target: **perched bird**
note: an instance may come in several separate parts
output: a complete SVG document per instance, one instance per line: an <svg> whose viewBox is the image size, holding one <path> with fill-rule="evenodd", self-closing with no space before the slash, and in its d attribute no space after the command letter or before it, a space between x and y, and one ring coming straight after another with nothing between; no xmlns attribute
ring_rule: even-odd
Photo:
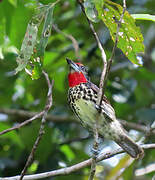
<svg viewBox="0 0 155 180"><path fill-rule="evenodd" d="M102 101L100 107L96 104L97 100L97 97L99 89L97 86L90 81L86 68L80 63L75 63L67 58L67 62L70 68L70 71L68 75L69 89L68 94L68 98L69 104L71 108L81 122L82 126L89 130L91 132L93 132L94 125L96 122L97 115L99 115L98 118L98 132L100 137L103 137L114 141L126 151L131 157L136 158L143 157L144 152L142 148L138 145L128 136L126 131L123 128L120 123L116 118L114 109L113 108L110 104L106 97L107 96L104 96Z"/></svg>

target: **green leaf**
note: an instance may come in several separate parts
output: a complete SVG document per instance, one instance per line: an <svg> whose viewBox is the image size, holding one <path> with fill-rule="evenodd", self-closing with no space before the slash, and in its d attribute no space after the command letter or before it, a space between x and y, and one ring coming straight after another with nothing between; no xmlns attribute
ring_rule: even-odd
<svg viewBox="0 0 155 180"><path fill-rule="evenodd" d="M16 73L17 73L25 68L33 52L33 49L36 43L38 28L36 24L30 23L29 23L27 28L23 42L21 47L21 51L20 51L19 55L16 60L18 64L18 67L16 69Z"/></svg>
<svg viewBox="0 0 155 180"><path fill-rule="evenodd" d="M132 17L137 20L143 20L154 21L155 23L155 15L145 14L131 14Z"/></svg>
<svg viewBox="0 0 155 180"><path fill-rule="evenodd" d="M55 81L55 88L61 92L65 91L64 90L64 85L66 74L65 68L64 67L60 67L60 69L59 67L53 75L53 77Z"/></svg>
<svg viewBox="0 0 155 180"><path fill-rule="evenodd" d="M30 151L31 150L34 143L38 135L40 126L39 120L38 122L31 122L33 123L29 126L26 126L20 129L20 130L19 134L24 145L26 150ZM52 129L46 125L44 129L45 133L40 142L37 148L35 156L39 161L40 162L41 162L45 161L51 152L53 148L54 147L50 146L51 140L51 135ZM46 154L45 151L45 146L46 148Z"/></svg>
<svg viewBox="0 0 155 180"><path fill-rule="evenodd" d="M39 57L43 57L44 56L44 52L47 45L49 36L50 36L52 24L53 22L53 9L54 7L52 6L50 7L48 7L46 12L44 25L40 41L38 47L38 55Z"/></svg>
<svg viewBox="0 0 155 180"><path fill-rule="evenodd" d="M5 20L4 16L1 20L0 27L0 33L1 31L0 40L0 46L4 43L5 37L6 34L4 33L6 32L5 25Z"/></svg>
<svg viewBox="0 0 155 180"><path fill-rule="evenodd" d="M32 79L38 79L40 76L42 72L41 65L41 63L39 62L35 62L35 65L32 71Z"/></svg>
<svg viewBox="0 0 155 180"><path fill-rule="evenodd" d="M135 21L127 11L125 11L121 26L118 35L118 43L117 45L123 52L133 64L141 65L137 57L137 54L141 52L144 52L143 37L140 31L140 28L135 25ZM121 15L123 11L123 7L118 4L112 2L108 0L103 1L98 0L94 0L95 4L96 4L96 8L98 11L98 16L105 24L108 28L109 30L113 41L115 42L116 34L118 23L120 19Z"/></svg>
<svg viewBox="0 0 155 180"><path fill-rule="evenodd" d="M40 41L37 46L37 51L38 57L42 58L41 59L41 61L44 55L45 49L47 45L49 37L51 34L51 30L53 22L53 12L55 5L60 1L58 0L57 1L53 3L48 5L49 6L44 6L45 8L45 17L44 24L41 37L40 40Z"/></svg>
<svg viewBox="0 0 155 180"><path fill-rule="evenodd" d="M37 79L40 77L42 70L42 65L45 49L47 45L51 30L53 21L53 12L54 6L58 1L54 3L47 6L42 6L38 8L38 11L36 11L36 15L32 18L31 23L29 23L32 27L32 25L36 27L36 31L34 33L36 36L34 36L34 40L33 45L29 51L25 49L24 49L25 54L27 54L27 56L26 58L22 58L19 56L20 57L19 60L23 59L21 61L25 63L20 63L20 65L16 70L16 72L26 68L26 72L33 78L31 79ZM37 34L38 30L38 26L39 26L43 18L44 17L45 17L44 24L41 37L39 42L36 44ZM27 41L30 42L30 40L26 38L26 44L28 44ZM27 65L29 61L30 57L31 58L30 65ZM22 53L22 49L21 48L21 53ZM30 56L33 54L33 57ZM17 60L18 62L18 57ZM24 54L20 54L22 55ZM35 46L36 45L36 48Z"/></svg>
<svg viewBox="0 0 155 180"><path fill-rule="evenodd" d="M72 161L75 157L75 155L72 150L68 145L62 145L60 149L66 156L69 161Z"/></svg>
<svg viewBox="0 0 155 180"><path fill-rule="evenodd" d="M130 166L134 161L134 159L133 159L128 155L126 154L123 158L122 156L122 160L121 158L119 162L113 169L111 169L107 175L106 179L109 180L114 179L118 179L116 178L121 176L120 175L124 172L126 168Z"/></svg>
<svg viewBox="0 0 155 180"><path fill-rule="evenodd" d="M4 1L0 2L0 22L2 23L0 23L3 27L4 26L6 32L5 32L8 37L10 32L10 30L11 32L13 28L14 29L13 23L15 22L11 22L13 21L11 20L15 18L15 14L14 13L15 7L11 5L8 1ZM3 32L1 31L0 31L1 33ZM2 35L2 34L0 35L1 37ZM20 30L22 31L21 28ZM15 37L15 34L14 35Z"/></svg>
<svg viewBox="0 0 155 180"><path fill-rule="evenodd" d="M17 5L17 0L8 0L15 8Z"/></svg>
<svg viewBox="0 0 155 180"><path fill-rule="evenodd" d="M99 21L96 8L95 7L93 0L85 0L84 3L85 12L87 16L89 19L90 20L93 22L98 22Z"/></svg>
<svg viewBox="0 0 155 180"><path fill-rule="evenodd" d="M4 56L2 51L2 47L0 47L0 59L4 59Z"/></svg>
<svg viewBox="0 0 155 180"><path fill-rule="evenodd" d="M126 180L133 179L134 175L133 171L134 173L135 162L136 164L135 160L130 166L126 168L122 174L123 179Z"/></svg>
<svg viewBox="0 0 155 180"><path fill-rule="evenodd" d="M1 138L5 138L9 139L14 143L20 146L21 147L23 147L23 144L20 138L20 136L15 132L17 131L12 131L10 132L9 132L1 136ZM1 122L0 123L0 131L6 130L7 129L11 127L5 123Z"/></svg>
<svg viewBox="0 0 155 180"><path fill-rule="evenodd" d="M32 173L30 174L35 173L36 169L37 171L38 166L38 162L36 161L34 161L28 169L28 173Z"/></svg>

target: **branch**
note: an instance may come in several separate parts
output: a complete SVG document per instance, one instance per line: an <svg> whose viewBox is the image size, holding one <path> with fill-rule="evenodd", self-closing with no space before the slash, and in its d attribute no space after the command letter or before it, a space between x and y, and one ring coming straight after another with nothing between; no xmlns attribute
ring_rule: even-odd
<svg viewBox="0 0 155 180"><path fill-rule="evenodd" d="M24 176L23 180L31 180L47 178L60 175L65 175L70 174L79 170L86 167L91 165L92 161L92 158L89 159L84 161L69 167L60 169L47 172L37 174L33 175L28 175ZM102 160L108 159L118 154L120 154L124 152L120 147L119 149L115 150L105 153L103 153L96 158L97 162L101 161ZM146 144L144 145L139 145L144 149L155 149L155 144ZM0 178L0 180L19 180L19 177L21 176L12 176L14 177L10 177Z"/></svg>
<svg viewBox="0 0 155 180"><path fill-rule="evenodd" d="M90 27L91 31L92 31L95 38L98 46L101 52L101 55L104 66L102 72L100 81L99 88L97 103L99 105L101 104L103 91L102 91L104 83L103 85L103 81L104 82L107 69L107 60L105 52L103 47L102 46L102 45L98 36L93 25L89 19L88 18L85 12L84 6L83 5L80 0L78 0L78 2L80 5L83 12L86 17Z"/></svg>
<svg viewBox="0 0 155 180"><path fill-rule="evenodd" d="M118 41L118 36L121 25L126 8L126 2L127 1L123 0L123 11L121 15L120 20L117 27L116 37L114 45L112 52L112 54L109 63L109 67L108 65L105 52L103 48L99 38L95 30L93 25L87 16L85 12L85 10L81 0L78 0L78 2L80 5L82 10L86 17L89 24L90 28L91 29L96 40L98 46L101 52L101 55L103 63L104 64L103 69L101 75L99 86L99 91L98 93L97 104L99 108L101 104L104 94L104 92L106 84L106 80L108 76L112 62L112 61ZM98 121L100 114L100 112L99 112L96 119L96 128L94 128L94 141L95 139L94 146L97 150L98 148L98 143L97 145L98 137ZM95 174L95 169L93 164L95 163L94 159L92 164L92 176L91 174L89 180L93 180L94 175L93 174Z"/></svg>
<svg viewBox="0 0 155 180"><path fill-rule="evenodd" d="M96 170L97 158L99 145L99 141L98 126L98 121L100 113L97 114L96 123L94 125L94 136L93 151L94 151L93 154L91 165L91 169L90 173L89 178L88 180L93 180L95 175Z"/></svg>
<svg viewBox="0 0 155 180"><path fill-rule="evenodd" d="M150 133L150 128L147 126L141 125L136 123L130 122L128 122L124 120L120 120L118 119L122 125L126 127L126 128L133 129L137 130L146 134ZM155 135L155 131L151 132L151 133Z"/></svg>
<svg viewBox="0 0 155 180"><path fill-rule="evenodd" d="M91 135L90 135L86 137L78 137L74 138L64 141L58 145L70 144L74 142L81 142L87 140L91 138Z"/></svg>
<svg viewBox="0 0 155 180"><path fill-rule="evenodd" d="M42 137L44 133L44 129L46 121L47 114L52 105L52 89L54 81L50 82L50 80L47 73L44 70L43 73L47 82L48 86L48 91L46 104L44 110L44 111L41 122L40 128L37 139L36 140L33 146L30 154L25 165L23 170L22 171L19 179L21 180L23 179L25 174L27 170L27 169L31 163L34 157L34 154L37 148Z"/></svg>
<svg viewBox="0 0 155 180"><path fill-rule="evenodd" d="M14 130L18 129L26 125L36 119L41 117L44 113L44 111L43 111L39 113L34 115L33 117L27 120L22 123L7 129L0 132L0 135L2 135L11 131Z"/></svg>
<svg viewBox="0 0 155 180"><path fill-rule="evenodd" d="M10 109L4 108L6 109L1 108L3 109L0 109L0 113L1 113L13 116L18 116L24 118L30 118L37 115L38 114L40 113L38 112L32 112L24 110L16 109ZM48 120L55 122L66 122L64 121L69 122L74 121L76 120L72 117L66 116L62 116L52 115L48 114L47 117Z"/></svg>
<svg viewBox="0 0 155 180"><path fill-rule="evenodd" d="M135 176L143 176L149 173L154 172L155 172L155 163L154 163L147 165L147 166L136 170L135 172ZM154 179L153 177L152 180ZM155 176L154 175L154 177L155 177Z"/></svg>
<svg viewBox="0 0 155 180"><path fill-rule="evenodd" d="M56 24L53 24L53 27L56 32L61 34L64 35L64 36L72 41L75 52L76 57L80 59L79 50L79 46L77 41L76 40L72 35L64 33L64 32L60 30Z"/></svg>
<svg viewBox="0 0 155 180"><path fill-rule="evenodd" d="M117 47L118 42L119 32L123 18L126 10L126 0L123 0L123 11L120 17L120 19L117 23L117 29L115 39L114 46L113 47L111 56L108 62L109 62L108 65L108 66L105 79L104 84L104 88L105 88L107 80L107 78L109 74L112 63L113 58L115 54L115 51Z"/></svg>
<svg viewBox="0 0 155 180"><path fill-rule="evenodd" d="M13 116L20 116L24 118L31 117L33 117L27 120L26 120L22 123L5 130L1 131L0 134L1 135L2 135L11 131L14 130L18 129L38 118L39 118L43 115L44 111L37 113L39 112L31 112L23 110L17 109L0 109L0 113L2 113ZM155 129L153 129L150 133L150 128L146 126L131 122L127 122L126 120L122 120L118 119L123 126L130 129L131 128L144 133L146 134L151 133L151 135L155 135ZM65 123L63 122L70 123L77 123L76 119L74 117L70 116L60 116L48 114L46 118L49 122L50 121L57 123Z"/></svg>
<svg viewBox="0 0 155 180"><path fill-rule="evenodd" d="M84 14L87 19L87 20L89 24L89 26L91 30L92 31L95 38L98 46L101 52L102 62L103 60L103 66L104 64L103 69L101 75L99 86L98 96L97 101L96 103L99 108L102 102L102 98L104 94L103 89L105 79L107 70L107 60L106 55L99 38L97 34L93 25L87 16L85 12L85 9L81 1L79 0L78 0L78 4L79 3ZM98 149L98 136L99 138L98 131L98 121L100 116L100 112L97 113L96 124L94 126L94 142L93 146L94 152L96 151L97 153ZM96 168L96 155L94 155L92 162L91 170L89 180L93 180L95 174Z"/></svg>

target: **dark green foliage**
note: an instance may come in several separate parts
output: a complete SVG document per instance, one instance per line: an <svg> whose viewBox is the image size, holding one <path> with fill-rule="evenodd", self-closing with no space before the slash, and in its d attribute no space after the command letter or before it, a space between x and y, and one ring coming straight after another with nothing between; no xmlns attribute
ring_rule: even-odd
<svg viewBox="0 0 155 180"><path fill-rule="evenodd" d="M77 61L72 41L65 37L63 33L56 32L51 26L54 22L65 33L73 36L77 41L80 47L80 54L83 65L88 66L91 79L94 83L98 85L102 66L102 62L99 50L93 35L88 25L86 18L81 11L76 1L68 1L62 0L46 12L48 5L55 2L50 0L41 0L37 1L33 0L2 0L0 3L0 131L11 127L29 118L27 116L11 115L7 115L1 114L2 108L21 110L25 110L29 112L38 112L43 109L46 101L46 96L48 89L46 82L41 72L43 68L55 82L53 90L53 106L48 114L64 117L64 122L57 122L48 121L45 129L45 133L39 145L35 155L35 160L27 172L33 174L57 169L62 167L62 165L70 166L88 158L90 154L87 152L90 150L92 141L86 140L63 144L62 143L78 137L85 137L89 134L78 124L67 120L72 119L73 115L67 104L67 91L68 87L67 76L68 70L65 58L68 57ZM108 78L107 87L105 92L116 112L117 117L125 120L129 122L141 123L144 125L149 125L153 122L155 115L155 30L155 26L152 21L136 21L137 27L135 27L134 21L126 11L125 17L125 21L131 21L134 31L125 32L127 36L134 35L139 39L138 44L124 44L123 38L118 46L125 54L127 45L135 49L127 57L117 48L110 74ZM20 129L1 136L0 137L0 177L18 175L24 166L33 144L38 134L40 123L40 118ZM95 28L103 44L108 59L110 58L113 46L113 42L111 36L115 39L116 23L114 27L107 21L101 17L101 13L99 8L94 6L94 1L90 0L90 4L85 4L87 11L87 15L94 23ZM30 51L24 46L24 52L28 56L24 65L17 70L22 70L15 75L15 70L17 67L16 58L21 52L21 48L28 25L32 28L32 20L37 31L33 34L34 42L31 46ZM135 14L141 13L153 14L155 11L154 0L150 1L135 1L131 0L127 2L128 12ZM155 154L153 150L147 150L144 159L134 163L125 170L123 174L124 179L134 179L134 170L153 163ZM89 171L87 167L73 174L52 178L57 180L70 179L88 179ZM132 64L131 62L138 64L136 57L137 52L143 51L142 37L140 33L140 28L144 38L145 50L145 54L141 56L143 63L142 67ZM112 10L109 13L114 11L115 17L117 14L116 9L122 13L122 7L106 0L105 6ZM107 174L107 163L103 168L103 162L98 168L101 179ZM50 24L49 33L51 30L51 35L43 39L43 36ZM91 12L98 10L98 17L94 19L91 16ZM150 136L145 143L154 143L154 137ZM151 179L154 173L145 175L144 179ZM42 3L43 10L39 11L37 2ZM24 70L25 66L31 74L30 77ZM114 147L105 140L104 146L110 144L110 147ZM40 57L40 61L36 61L36 57ZM39 23L37 20L37 12L39 16ZM143 133L138 136L144 137ZM52 12L49 16L49 11ZM122 26L122 32L124 27Z"/></svg>

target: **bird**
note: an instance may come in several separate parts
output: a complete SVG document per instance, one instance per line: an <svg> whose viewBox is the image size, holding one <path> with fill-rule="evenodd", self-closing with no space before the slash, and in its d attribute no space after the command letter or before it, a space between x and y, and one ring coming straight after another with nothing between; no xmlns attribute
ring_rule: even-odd
<svg viewBox="0 0 155 180"><path fill-rule="evenodd" d="M104 95L100 104L101 105L97 105L97 101L99 88L94 84L90 81L90 79L88 75L87 68L82 64L78 62L76 63L71 60L68 58L66 58L68 66L69 66L68 81L69 86L68 93L68 102L70 107L74 113L77 117L82 126L92 133L94 132L94 128L96 121L97 116L98 118L98 123L97 130L100 137L112 140L118 144L124 151L128 153L131 157L136 159L144 157L144 153L143 149L130 138L127 132L122 126L120 122L116 119L115 112L113 108L108 100L105 95ZM99 116L96 115L100 112Z"/></svg>

